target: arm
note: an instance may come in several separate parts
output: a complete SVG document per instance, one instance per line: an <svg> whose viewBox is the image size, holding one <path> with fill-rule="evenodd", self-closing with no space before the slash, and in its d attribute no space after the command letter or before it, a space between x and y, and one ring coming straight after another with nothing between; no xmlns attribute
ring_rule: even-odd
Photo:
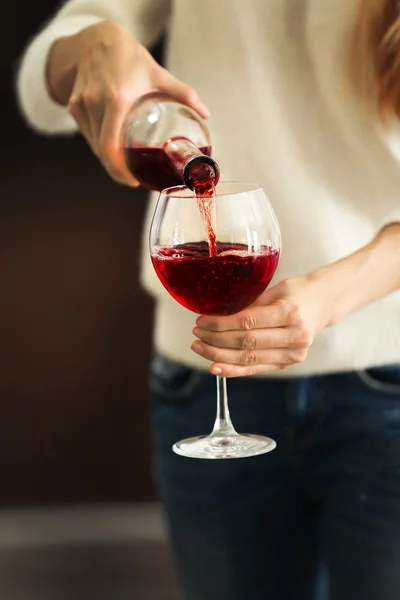
<svg viewBox="0 0 400 600"><path fill-rule="evenodd" d="M29 44L22 58L17 76L17 95L23 115L31 126L42 133L61 133L76 132L77 125L64 106L54 100L60 100L66 105L66 93L71 85L67 74L63 71L68 71L71 79L74 66L78 60L84 40L82 35L79 42L76 46L76 34L93 25L106 21L110 21L124 26L135 39L146 46L151 45L157 38L167 23L170 7L170 0L70 0L59 11L46 26ZM50 51L55 41L72 35L70 43L61 43L56 54L52 72L59 71L58 79L63 81L64 89L50 95L47 77L47 68ZM64 61L60 59L62 54Z"/></svg>
<svg viewBox="0 0 400 600"><path fill-rule="evenodd" d="M325 266L308 277L313 280L323 296L327 297L329 308L329 319L325 326L332 326L339 322L351 313L388 295L400 289L400 222L386 225L370 243L351 255L330 265Z"/></svg>
<svg viewBox="0 0 400 600"><path fill-rule="evenodd" d="M199 339L191 346L194 351L212 361L211 372L228 377L251 375L276 369L283 369L291 364L304 361L307 356L308 349L316 335L325 328L335 325L351 313L400 289L400 222L388 222L371 242L356 252L336 262L298 278L283 281L264 293L253 306L236 315L225 317L199 316L194 333Z"/></svg>

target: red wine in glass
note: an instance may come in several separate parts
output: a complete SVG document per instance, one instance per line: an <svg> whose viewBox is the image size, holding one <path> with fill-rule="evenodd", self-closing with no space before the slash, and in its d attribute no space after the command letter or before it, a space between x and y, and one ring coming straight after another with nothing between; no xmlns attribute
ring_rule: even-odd
<svg viewBox="0 0 400 600"><path fill-rule="evenodd" d="M274 274L279 261L279 250L264 245L255 252L249 252L248 247L242 244L216 243L216 253L210 257L208 243L203 242L187 243L178 246L154 248L151 254L151 259L155 270L161 282L173 298L186 308L198 314L217 315L227 315L236 313L253 303L269 284Z"/></svg>

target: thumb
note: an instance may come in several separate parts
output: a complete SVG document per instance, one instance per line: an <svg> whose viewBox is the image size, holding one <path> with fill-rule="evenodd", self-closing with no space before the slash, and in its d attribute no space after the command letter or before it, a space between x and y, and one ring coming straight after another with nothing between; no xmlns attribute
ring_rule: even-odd
<svg viewBox="0 0 400 600"><path fill-rule="evenodd" d="M203 118L205 119L209 117L210 113L207 107L200 99L195 89L185 84L173 76L167 71L165 71L165 75L159 89L176 101L191 108Z"/></svg>
<svg viewBox="0 0 400 600"><path fill-rule="evenodd" d="M264 306L269 305L273 303L281 297L282 297L284 281L280 281L272 287L265 290L258 298L253 304L253 306Z"/></svg>

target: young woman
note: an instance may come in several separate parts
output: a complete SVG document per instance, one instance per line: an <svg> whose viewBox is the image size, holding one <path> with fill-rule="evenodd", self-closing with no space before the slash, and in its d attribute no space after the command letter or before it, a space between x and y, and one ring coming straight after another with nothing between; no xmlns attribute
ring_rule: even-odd
<svg viewBox="0 0 400 600"><path fill-rule="evenodd" d="M137 184L127 170L120 147L121 129L134 100L150 90L161 90L210 119L214 151L224 178L264 183L281 226L284 249L274 286L245 312L231 317L200 317L195 326L195 316L178 305L162 289L148 259L146 222L142 282L157 300L151 387L157 477L184 597L190 600L312 600L321 571L327 575L320 597L328 591L332 600L398 600L400 587L400 173L400 3L390 0L115 0L70 0L32 41L23 57L18 78L18 93L23 113L31 126L49 135L80 130L113 179L129 185ZM209 371L230 377L229 390L234 421L242 431L255 431L275 437L279 447L269 455L241 461L192 461L173 455L171 446L176 440L210 430L214 409L215 380ZM146 49L168 24L167 71L155 63Z"/></svg>

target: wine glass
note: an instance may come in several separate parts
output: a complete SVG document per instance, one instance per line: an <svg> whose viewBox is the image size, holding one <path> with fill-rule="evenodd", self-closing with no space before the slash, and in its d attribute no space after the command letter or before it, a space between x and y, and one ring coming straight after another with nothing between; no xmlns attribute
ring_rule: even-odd
<svg viewBox="0 0 400 600"><path fill-rule="evenodd" d="M194 192L182 185L163 190L160 194L153 218L150 233L150 250L152 263L161 282L173 298L182 305L195 313L209 315L229 315L239 312L253 303L267 287L275 272L280 257L281 241L279 225L265 191L261 185L236 182L220 182L216 189L215 197L202 205L202 199L197 199ZM215 459L248 457L263 454L276 448L275 440L257 434L238 434L232 424L229 412L226 379L217 375L217 415L211 435L191 438L175 443L172 449L178 454L192 458ZM214 242L211 246L212 232L216 237L216 252Z"/></svg>

